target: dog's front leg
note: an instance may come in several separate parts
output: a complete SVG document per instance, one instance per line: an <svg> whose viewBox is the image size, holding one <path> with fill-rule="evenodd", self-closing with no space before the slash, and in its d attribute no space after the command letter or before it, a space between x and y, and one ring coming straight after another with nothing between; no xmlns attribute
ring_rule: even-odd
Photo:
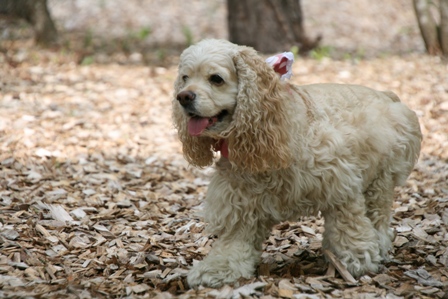
<svg viewBox="0 0 448 299"><path fill-rule="evenodd" d="M217 176L212 179L206 199L204 210L204 216L209 225L207 229L211 234L216 234L218 238L208 256L202 261L192 267L188 276L188 282L191 287L202 285L217 287L227 283L232 283L241 278L250 278L254 273L260 258L262 241L267 237L271 224L266 215L262 215L263 211L258 208L256 195L245 196L243 191L239 189L234 189L221 177Z"/></svg>
<svg viewBox="0 0 448 299"><path fill-rule="evenodd" d="M234 240L230 242L227 240L218 240L215 244L209 255L191 269L187 279L190 287L195 287L199 285L203 285L213 287L218 287L224 284L232 283L241 278L249 278L254 275L255 268L259 261L260 252L254 248L254 246L243 240Z"/></svg>

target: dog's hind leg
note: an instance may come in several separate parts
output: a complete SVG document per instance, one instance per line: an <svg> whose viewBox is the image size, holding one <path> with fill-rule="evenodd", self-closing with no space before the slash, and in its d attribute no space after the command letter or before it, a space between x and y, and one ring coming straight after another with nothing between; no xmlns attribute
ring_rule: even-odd
<svg viewBox="0 0 448 299"><path fill-rule="evenodd" d="M325 230L323 236L323 248L329 250L335 254L347 268L350 273L357 277L369 271L377 272L381 260L377 237L377 233L371 221L366 215L366 211L365 200L362 194L358 194L355 198L347 199L344 204L327 208L322 213L325 219Z"/></svg>
<svg viewBox="0 0 448 299"><path fill-rule="evenodd" d="M366 215L371 221L378 234L378 240L380 248L380 253L383 259L387 259L388 255L388 251L392 248L392 243L394 236L394 231L390 226L391 214L391 210L393 202L394 188L394 181L391 174L384 171L375 179L372 182L364 192L364 196L366 201Z"/></svg>

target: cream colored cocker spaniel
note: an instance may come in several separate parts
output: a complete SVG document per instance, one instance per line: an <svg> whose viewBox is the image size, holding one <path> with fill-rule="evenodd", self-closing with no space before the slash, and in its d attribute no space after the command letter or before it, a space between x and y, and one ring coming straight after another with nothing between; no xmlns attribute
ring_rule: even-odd
<svg viewBox="0 0 448 299"><path fill-rule="evenodd" d="M208 225L208 232L219 236L209 255L191 269L187 279L190 286L205 285L215 287L236 281L240 277L248 278L253 275L260 258L263 242L274 225L282 221L296 221L302 216L315 215L320 211L325 219L325 231L323 235L323 247L334 253L355 277L365 273L378 271L380 262L387 257L394 236L390 221L394 187L405 182L419 155L422 136L416 114L405 106L395 94L356 85L320 84L297 86L280 80L278 74L252 48L239 46L223 40L205 40L186 49L181 56L173 103L173 116L185 157L193 166L204 167L213 164L216 151L221 151L221 157L216 163L205 200L204 217Z"/></svg>

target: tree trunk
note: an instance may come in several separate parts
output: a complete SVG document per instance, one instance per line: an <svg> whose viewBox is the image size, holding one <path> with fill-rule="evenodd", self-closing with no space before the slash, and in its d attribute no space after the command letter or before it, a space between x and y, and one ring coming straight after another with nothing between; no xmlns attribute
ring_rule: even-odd
<svg viewBox="0 0 448 299"><path fill-rule="evenodd" d="M440 43L442 50L443 54L448 57L448 0L441 0L440 3L440 14L441 18L440 31Z"/></svg>
<svg viewBox="0 0 448 299"><path fill-rule="evenodd" d="M413 0L414 8L417 18L420 30L427 50L429 54L433 55L437 55L441 53L438 35L437 25L431 13L430 8L429 2L426 0Z"/></svg>
<svg viewBox="0 0 448 299"><path fill-rule="evenodd" d="M0 13L24 19L32 25L34 29L36 42L39 44L46 45L53 43L57 40L57 33L56 28L52 20L47 7L47 0L0 0Z"/></svg>
<svg viewBox="0 0 448 299"><path fill-rule="evenodd" d="M288 50L293 46L298 46L302 53L316 47L320 40L320 36L313 40L307 38L303 25L303 16L300 4L300 0L227 0L228 12L229 40L237 44L250 46L261 52L270 53Z"/></svg>

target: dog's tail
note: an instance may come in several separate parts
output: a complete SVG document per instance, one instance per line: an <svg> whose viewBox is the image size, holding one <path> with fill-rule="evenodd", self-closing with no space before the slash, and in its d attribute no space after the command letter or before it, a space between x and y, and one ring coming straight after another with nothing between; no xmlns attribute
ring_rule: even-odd
<svg viewBox="0 0 448 299"><path fill-rule="evenodd" d="M401 101L398 96L394 93L390 91L382 91L382 93L383 93L388 97L394 102L401 102Z"/></svg>

